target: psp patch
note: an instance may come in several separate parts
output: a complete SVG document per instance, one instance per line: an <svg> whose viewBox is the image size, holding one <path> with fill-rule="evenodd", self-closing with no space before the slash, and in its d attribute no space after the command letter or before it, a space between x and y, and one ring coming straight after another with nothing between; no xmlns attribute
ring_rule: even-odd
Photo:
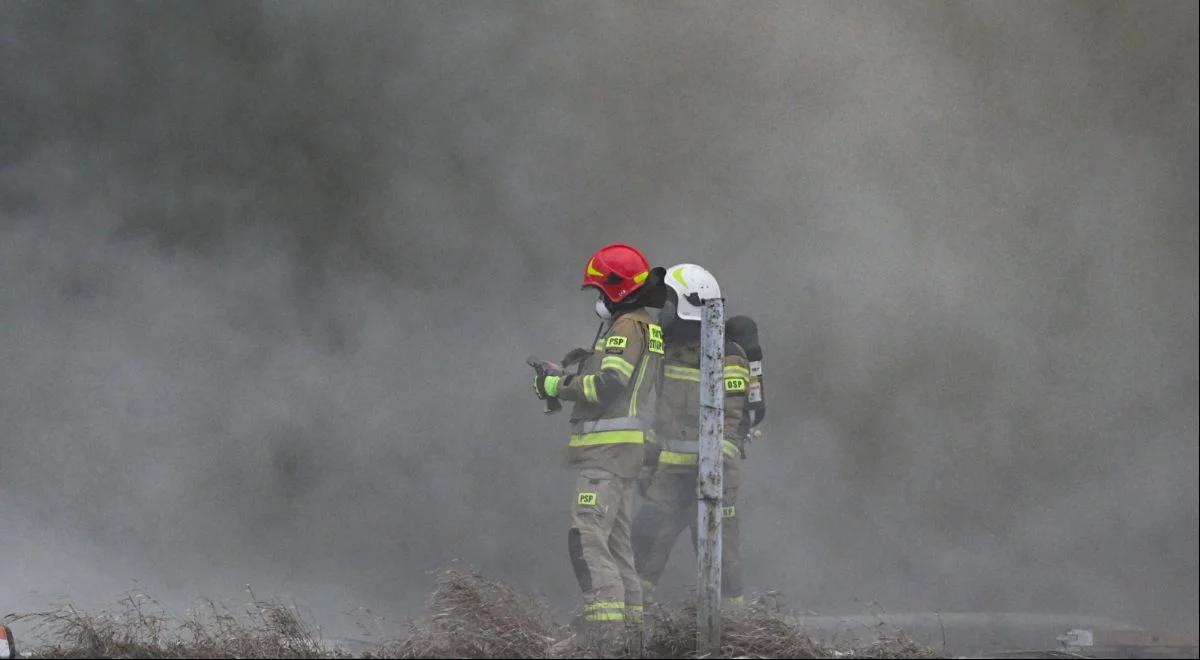
<svg viewBox="0 0 1200 660"><path fill-rule="evenodd" d="M722 514L723 518L731 518L736 517L736 511L734 506L730 506L726 507L722 507Z"/></svg>
<svg viewBox="0 0 1200 660"><path fill-rule="evenodd" d="M595 506L597 502L597 494L594 492L582 492L578 494L577 504L583 506Z"/></svg>
<svg viewBox="0 0 1200 660"><path fill-rule="evenodd" d="M605 352L608 354L622 354L627 345L627 338L622 336L610 336L605 341Z"/></svg>
<svg viewBox="0 0 1200 660"><path fill-rule="evenodd" d="M724 380L725 388L726 392L744 392L746 389L746 380L739 377L726 377Z"/></svg>

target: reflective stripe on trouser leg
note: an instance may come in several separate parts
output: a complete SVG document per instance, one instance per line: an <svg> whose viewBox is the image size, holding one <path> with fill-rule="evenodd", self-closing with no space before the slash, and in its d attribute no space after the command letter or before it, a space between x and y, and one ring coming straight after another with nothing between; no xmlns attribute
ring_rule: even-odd
<svg viewBox="0 0 1200 660"><path fill-rule="evenodd" d="M583 617L584 621L603 622L610 621L623 622L625 619L625 604L621 601L594 601L585 603Z"/></svg>
<svg viewBox="0 0 1200 660"><path fill-rule="evenodd" d="M623 480L606 471L597 469L584 469L579 471L572 500L571 530L569 536L570 557L584 598L583 621L623 623L625 606L624 585L617 563L612 554L609 541L620 512L623 484Z"/></svg>
<svg viewBox="0 0 1200 660"><path fill-rule="evenodd" d="M634 524L634 539L637 571L643 582L643 591L647 582L652 586L658 582L666 566L670 552L678 536L689 524L689 510L694 519L696 478L694 472L672 472L659 470L655 474L646 494L645 500Z"/></svg>

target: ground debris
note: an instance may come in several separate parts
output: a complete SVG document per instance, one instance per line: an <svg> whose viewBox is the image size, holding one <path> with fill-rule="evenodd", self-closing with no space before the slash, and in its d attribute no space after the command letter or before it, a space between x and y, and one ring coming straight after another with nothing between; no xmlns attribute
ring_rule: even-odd
<svg viewBox="0 0 1200 660"><path fill-rule="evenodd" d="M352 655L321 639L318 628L295 606L254 600L240 612L208 604L180 618L169 617L157 602L141 593L128 596L117 610L97 613L80 611L69 605L50 611L7 618L27 630L23 637L44 640L41 646L34 645L30 658L344 658ZM597 657L593 650L583 646L567 624L556 623L553 610L546 602L470 570L456 567L439 572L424 618L410 623L406 633L391 641L358 652L362 658L543 658ZM849 644L819 642L804 634L790 614L765 597L723 613L722 658L935 658L936 652L911 640L900 631ZM656 604L647 609L643 658L696 658L696 614L690 604Z"/></svg>
<svg viewBox="0 0 1200 660"><path fill-rule="evenodd" d="M407 639L386 643L376 657L417 658L547 658L550 647L566 634L563 628L554 626L548 605L499 582L491 580L471 571L449 568L438 576L436 589L429 600L426 620L412 624Z"/></svg>
<svg viewBox="0 0 1200 660"><path fill-rule="evenodd" d="M426 619L412 625L409 638L383 646L378 657L553 658L596 657L593 651L583 646L566 625L555 624L553 613L546 603L468 570L445 570L439 577L439 586L431 598ZM763 598L723 613L722 658L937 658L934 650L918 644L899 631L863 643L833 646L810 639L795 623L791 616L774 604L773 599ZM646 639L643 658L696 658L696 614L694 606L685 604L655 604L646 610Z"/></svg>
<svg viewBox="0 0 1200 660"><path fill-rule="evenodd" d="M178 617L170 616L159 603L145 593L135 592L121 600L117 609L98 612L82 611L69 604L47 611L7 617L6 622L24 627L26 639L41 640L28 650L28 658L332 658L346 656L329 649L321 642L318 629L293 605L253 600L240 612L206 601L204 606Z"/></svg>

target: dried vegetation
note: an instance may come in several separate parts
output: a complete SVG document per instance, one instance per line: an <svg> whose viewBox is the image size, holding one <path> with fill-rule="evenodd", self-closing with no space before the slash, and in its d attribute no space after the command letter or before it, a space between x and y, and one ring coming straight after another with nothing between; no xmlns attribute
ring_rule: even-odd
<svg viewBox="0 0 1200 660"><path fill-rule="evenodd" d="M93 613L66 606L50 611L11 617L7 621L40 642L32 650L32 658L252 658L349 658L352 654L321 638L319 628L295 606L255 600L239 612L209 604L180 618L170 617L158 603L143 594L131 594L116 611ZM467 570L451 569L440 572L424 618L411 624L403 637L357 653L361 656L380 658L541 658L586 657L594 654L579 644L568 626L556 622L547 603ZM786 612L765 598L724 614L722 658L933 658L935 653L897 632L860 643L828 645L805 636ZM695 658L695 611L689 607L655 605L647 611L645 658Z"/></svg>

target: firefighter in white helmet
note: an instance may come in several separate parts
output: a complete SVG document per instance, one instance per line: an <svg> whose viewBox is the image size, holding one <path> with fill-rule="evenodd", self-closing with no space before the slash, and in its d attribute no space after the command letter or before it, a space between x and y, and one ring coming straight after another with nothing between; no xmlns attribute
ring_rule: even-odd
<svg viewBox="0 0 1200 660"><path fill-rule="evenodd" d="M718 283L712 273L695 264L679 264L668 269L664 280L670 290L659 319L667 344L653 430L657 462L633 527L633 546L644 598L648 599L662 573L676 538L688 526L696 543L700 370L700 322L704 300L721 297ZM724 458L722 541L722 594L729 603L741 603L742 596L736 503L738 487L742 417L750 375L746 353L738 344L726 341L724 370L725 399L722 450Z"/></svg>

